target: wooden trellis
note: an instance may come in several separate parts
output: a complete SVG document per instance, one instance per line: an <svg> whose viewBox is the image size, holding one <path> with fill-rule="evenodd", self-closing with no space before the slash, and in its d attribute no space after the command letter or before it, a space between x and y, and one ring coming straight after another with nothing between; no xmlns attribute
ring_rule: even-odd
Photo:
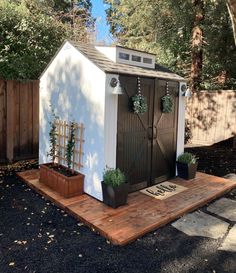
<svg viewBox="0 0 236 273"><path fill-rule="evenodd" d="M56 120L55 123L57 130L57 143L56 154L56 158L59 164L65 165L67 164L66 159L66 149L68 141L70 134L70 127L71 123L66 122L68 121ZM76 170L80 170L83 166L83 159L84 151L83 153L84 134L84 129L83 123L79 124L78 123L74 123L75 127L75 146L73 151L72 162L72 169Z"/></svg>

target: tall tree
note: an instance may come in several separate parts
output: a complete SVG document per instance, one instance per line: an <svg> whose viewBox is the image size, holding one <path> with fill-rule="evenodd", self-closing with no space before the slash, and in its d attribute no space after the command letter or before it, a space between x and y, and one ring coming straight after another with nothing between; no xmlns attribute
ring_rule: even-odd
<svg viewBox="0 0 236 273"><path fill-rule="evenodd" d="M23 2L19 4L11 2L7 0L1 0L0 5L0 77L6 79L37 79L37 78L58 48L62 42L68 35L67 31L63 24L53 19L53 17L45 16L45 14L34 9L29 9Z"/></svg>
<svg viewBox="0 0 236 273"><path fill-rule="evenodd" d="M9 79L37 79L47 64L65 39L73 39L86 42L90 39L90 29L92 33L94 21L91 14L91 1L76 1L71 8L71 1L67 0L6 0L0 0L0 78ZM72 29L71 25L71 11L75 12L74 25Z"/></svg>
<svg viewBox="0 0 236 273"><path fill-rule="evenodd" d="M59 20L69 25L71 29L71 39L78 41L89 42L93 36L94 32L94 26L95 20L92 16L92 5L91 0L54 0L53 8Z"/></svg>
<svg viewBox="0 0 236 273"><path fill-rule="evenodd" d="M0 0L0 78L9 79L37 79L40 74L65 39L74 39L85 42L90 39L90 22L94 22L91 15L91 5L90 1L78 1L74 3L76 13L75 16L76 24L72 29L71 24L71 1L60 0ZM80 19L80 24L76 23Z"/></svg>
<svg viewBox="0 0 236 273"><path fill-rule="evenodd" d="M234 34L235 46L236 44L236 0L227 0L227 5L229 12L232 24L232 26Z"/></svg>
<svg viewBox="0 0 236 273"><path fill-rule="evenodd" d="M147 50L156 54L158 62L166 66L188 79L190 83L194 84L195 88L211 89L220 88L229 88L235 85L236 55L236 49L234 43L231 24L229 18L227 8L224 0L220 0L216 1L212 0L207 1L187 0L148 0L144 1L138 0L104 0L108 5L107 16L111 31L116 39L118 43L135 48ZM194 75L194 81L190 80Z"/></svg>
<svg viewBox="0 0 236 273"><path fill-rule="evenodd" d="M192 61L191 66L190 83L190 87L192 91L195 91L199 89L201 82L201 77L203 61L203 26L205 14L205 10L204 1L202 0L193 0L194 15L194 19L192 33L192 40L191 57Z"/></svg>
<svg viewBox="0 0 236 273"><path fill-rule="evenodd" d="M40 0L42 1L34 0L14 0L12 1L24 2L29 9L36 9L40 12L44 12L47 16L53 16L57 21L61 22L68 28L68 32L70 32L70 38L76 41L89 42L94 31L94 26L95 20L92 16L92 5L91 0Z"/></svg>

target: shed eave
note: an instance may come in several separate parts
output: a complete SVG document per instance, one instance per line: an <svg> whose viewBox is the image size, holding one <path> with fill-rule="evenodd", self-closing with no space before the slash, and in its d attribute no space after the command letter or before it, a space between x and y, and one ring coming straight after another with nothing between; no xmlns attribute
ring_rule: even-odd
<svg viewBox="0 0 236 273"><path fill-rule="evenodd" d="M123 71L106 70L105 68L104 72L107 74L122 75L139 76L141 76L151 78L156 78L166 80L171 80L181 82L187 82L187 80L186 79L182 77L177 75L178 74L168 75L157 75L142 73L135 73ZM177 76L174 76L175 75Z"/></svg>

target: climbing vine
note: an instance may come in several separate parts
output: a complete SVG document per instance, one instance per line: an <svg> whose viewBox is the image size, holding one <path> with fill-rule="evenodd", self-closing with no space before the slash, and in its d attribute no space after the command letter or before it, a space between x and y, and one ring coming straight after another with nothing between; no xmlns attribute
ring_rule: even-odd
<svg viewBox="0 0 236 273"><path fill-rule="evenodd" d="M55 163L56 154L57 142L57 133L56 119L58 119L58 118L55 113L54 109L52 107L52 121L49 122L50 126L49 137L50 146L49 147L49 153L48 151L47 156L51 157L52 164L53 163Z"/></svg>
<svg viewBox="0 0 236 273"><path fill-rule="evenodd" d="M75 143L75 135L76 127L74 122L71 122L69 129L69 136L66 148L66 158L67 166L70 170L71 169L73 153L74 153Z"/></svg>

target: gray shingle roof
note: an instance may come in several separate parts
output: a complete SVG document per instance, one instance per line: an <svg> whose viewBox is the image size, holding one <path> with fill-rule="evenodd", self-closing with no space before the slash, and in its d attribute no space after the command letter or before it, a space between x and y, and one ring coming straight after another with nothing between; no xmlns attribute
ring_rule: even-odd
<svg viewBox="0 0 236 273"><path fill-rule="evenodd" d="M153 77L158 78L171 80L182 81L186 81L182 77L178 75L159 65L158 66L157 64L155 69L151 69L133 66L131 65L116 63L107 58L107 57L96 49L95 46L86 44L78 43L72 42L74 41L69 41L71 45L72 45L97 66L103 71L107 73L120 74L125 74L139 76Z"/></svg>

